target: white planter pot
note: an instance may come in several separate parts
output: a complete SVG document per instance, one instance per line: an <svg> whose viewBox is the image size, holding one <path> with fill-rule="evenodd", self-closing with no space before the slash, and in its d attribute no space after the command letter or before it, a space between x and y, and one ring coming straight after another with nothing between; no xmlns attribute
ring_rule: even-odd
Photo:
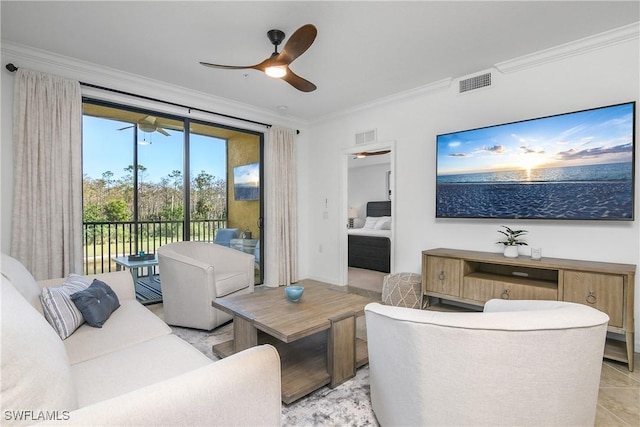
<svg viewBox="0 0 640 427"><path fill-rule="evenodd" d="M505 245L504 252L504 256L510 258L517 258L519 254L518 247L517 245Z"/></svg>

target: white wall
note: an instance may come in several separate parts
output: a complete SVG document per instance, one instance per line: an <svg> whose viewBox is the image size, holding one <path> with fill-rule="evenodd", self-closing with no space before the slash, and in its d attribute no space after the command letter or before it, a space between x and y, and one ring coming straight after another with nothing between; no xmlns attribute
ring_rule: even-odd
<svg viewBox="0 0 640 427"><path fill-rule="evenodd" d="M386 192L387 186L387 172L390 171L390 163L381 164L349 168L348 179L348 206L355 208L358 212L358 218L363 223L366 216L366 204L370 201L382 201L387 200L387 196Z"/></svg>
<svg viewBox="0 0 640 427"><path fill-rule="evenodd" d="M501 224L514 225L529 230L528 241L531 246L542 248L543 257L570 258L636 264L640 263L640 197L637 190L640 186L640 172L636 171L635 222L476 220L435 220L435 135L444 133L631 101L639 101L639 44L636 32L635 37L593 50L579 50L573 54L508 73L502 73L494 69L492 86L464 94L457 94L457 80L446 89L421 90L330 118L312 124L308 152L314 162L308 164L310 187L308 204L311 212L320 212L319 199L329 199L327 220L314 221L308 232L309 243L307 256L310 260L309 276L333 283L340 282L340 234L343 229L339 202L343 189L339 186L341 170L336 170L342 151L354 145L354 135L361 129L377 129L378 141L396 140L395 190L393 200L395 207L395 271L421 272L421 250L442 247L498 252L496 231ZM635 293L636 329L640 319L640 292ZM636 116L636 147L639 143L640 119ZM636 337L636 346L640 347L640 339Z"/></svg>

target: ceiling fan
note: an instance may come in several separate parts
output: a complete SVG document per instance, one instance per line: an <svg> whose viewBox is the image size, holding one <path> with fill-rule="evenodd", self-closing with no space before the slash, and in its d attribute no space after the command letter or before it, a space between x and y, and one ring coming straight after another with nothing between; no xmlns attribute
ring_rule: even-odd
<svg viewBox="0 0 640 427"><path fill-rule="evenodd" d="M371 156L388 154L392 151L390 150L383 150L379 151L369 152L364 152L354 153L355 159L363 158Z"/></svg>
<svg viewBox="0 0 640 427"><path fill-rule="evenodd" d="M156 117L150 116L146 116L145 118L138 120L137 124L138 128L144 132L150 133L156 131L166 136L171 136L168 132L158 125ZM121 130L128 129L134 126L126 126L117 130Z"/></svg>
<svg viewBox="0 0 640 427"><path fill-rule="evenodd" d="M204 66L227 69L254 69L263 72L271 77L280 78L299 90L305 92L311 92L317 89L316 85L292 72L289 66L292 62L306 51L311 46L315 39L317 34L317 30L315 26L310 23L301 27L293 33L284 46L281 52L276 51L279 46L285 38L285 34L280 30L274 29L267 32L267 36L274 46L274 51L271 56L258 64L247 66L235 66L214 64L205 62L199 62Z"/></svg>

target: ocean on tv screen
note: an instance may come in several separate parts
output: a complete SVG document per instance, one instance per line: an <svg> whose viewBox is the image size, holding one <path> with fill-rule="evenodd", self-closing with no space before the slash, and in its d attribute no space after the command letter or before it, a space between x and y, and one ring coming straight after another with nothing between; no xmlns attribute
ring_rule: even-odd
<svg viewBox="0 0 640 427"><path fill-rule="evenodd" d="M634 140L635 102L621 104L438 135L436 139L437 145L436 218L496 218L633 220L634 198Z"/></svg>
<svg viewBox="0 0 640 427"><path fill-rule="evenodd" d="M633 219L633 200L632 163L585 166L536 171L536 180L521 180L524 171L508 171L497 173L470 174L463 176L450 176L438 178L436 193L436 216L440 218L499 218L542 219L604 219L629 220Z"/></svg>

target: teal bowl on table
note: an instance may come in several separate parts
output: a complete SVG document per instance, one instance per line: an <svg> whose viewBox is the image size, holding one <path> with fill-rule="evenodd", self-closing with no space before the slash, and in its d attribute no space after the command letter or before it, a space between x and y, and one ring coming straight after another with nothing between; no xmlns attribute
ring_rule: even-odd
<svg viewBox="0 0 640 427"><path fill-rule="evenodd" d="M292 302L298 302L300 299L304 291L304 287L300 286L286 286L285 289L285 295L288 300Z"/></svg>

